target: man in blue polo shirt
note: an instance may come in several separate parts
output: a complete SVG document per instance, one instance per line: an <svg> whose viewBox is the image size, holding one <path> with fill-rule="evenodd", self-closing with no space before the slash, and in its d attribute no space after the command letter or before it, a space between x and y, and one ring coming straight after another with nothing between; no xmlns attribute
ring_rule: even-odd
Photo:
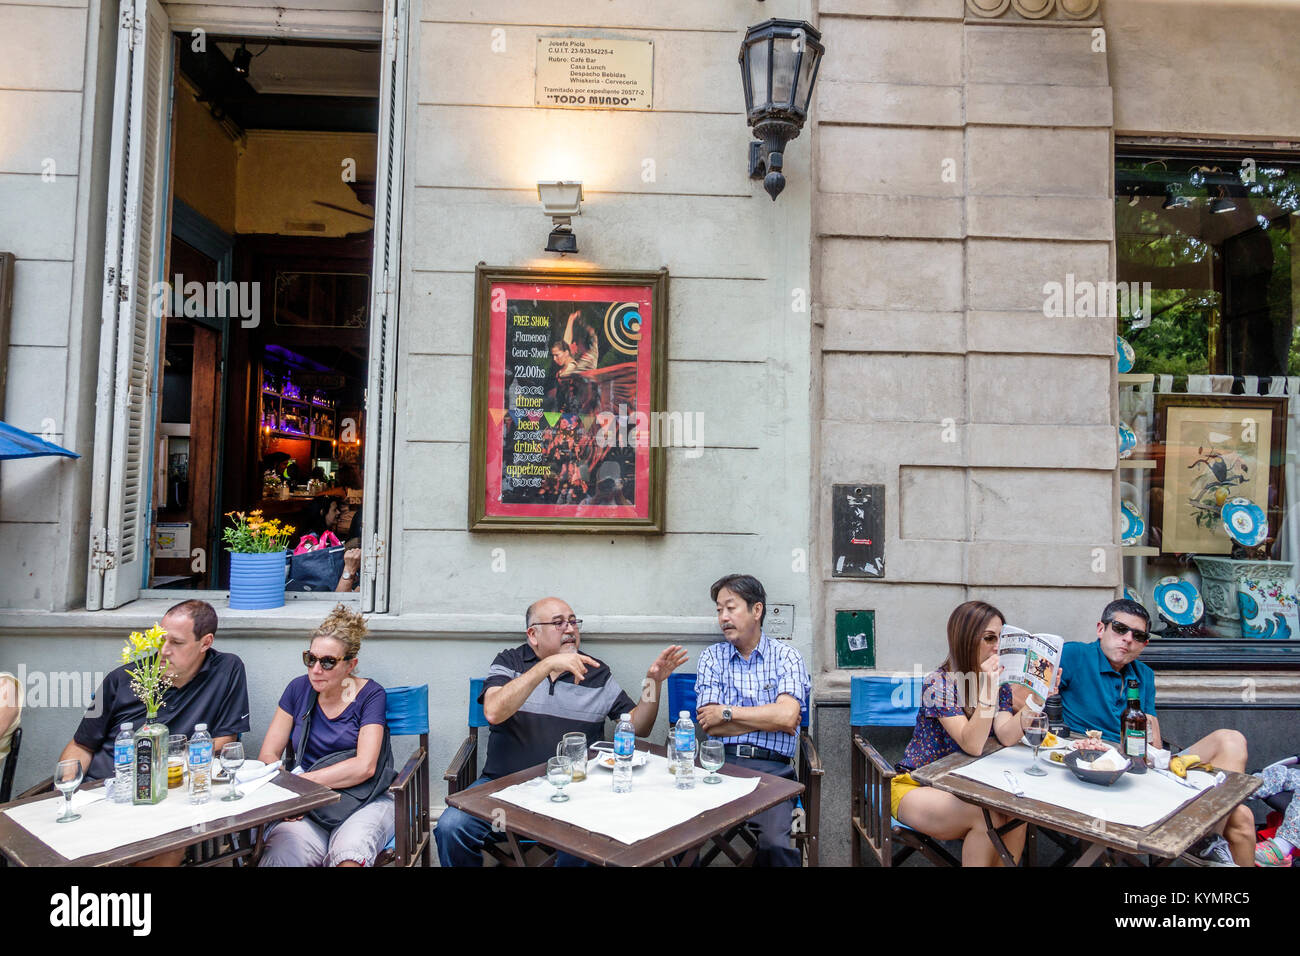
<svg viewBox="0 0 1300 956"><path fill-rule="evenodd" d="M205 601L187 600L170 608L159 623L167 635L160 653L173 680L164 695L158 718L174 734L192 735L196 724L205 722L214 741L214 753L250 729L248 698L244 665L235 654L217 652L213 646L218 621L215 610ZM59 759L79 759L88 782L114 776L114 741L124 722L131 722L138 731L145 721L145 707L132 690L125 664L108 673L88 710Z"/></svg>
<svg viewBox="0 0 1300 956"><path fill-rule="evenodd" d="M1154 674L1150 667L1137 660L1149 641L1150 621L1146 608L1134 601L1120 599L1107 605L1097 626L1098 640L1088 643L1074 641L1064 644L1060 665L1060 689L1065 724L1073 731L1080 734L1091 729L1100 730L1105 739L1120 741L1120 717L1126 706L1127 680L1138 681L1141 708L1148 718L1148 737L1152 747L1163 747L1156 709ZM1255 841L1254 818L1250 809L1239 805L1217 829L1227 839L1210 843L1202 857L1229 865L1253 866ZM1198 754L1202 760L1224 770L1245 772L1248 746L1243 735L1236 730L1220 729L1184 748L1181 752Z"/></svg>

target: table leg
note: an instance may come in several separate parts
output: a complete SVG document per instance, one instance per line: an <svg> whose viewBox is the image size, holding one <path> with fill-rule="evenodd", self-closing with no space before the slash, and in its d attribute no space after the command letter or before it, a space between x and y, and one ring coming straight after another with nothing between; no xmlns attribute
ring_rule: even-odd
<svg viewBox="0 0 1300 956"><path fill-rule="evenodd" d="M1017 867L1017 862L1006 846L1002 838L1003 832L1009 832L1017 827L1026 825L1024 821L1015 820L1000 829L994 826L988 808L981 808L991 842L1005 865L1009 867Z"/></svg>
<svg viewBox="0 0 1300 956"><path fill-rule="evenodd" d="M513 832L507 830L507 842L515 861L515 865L519 867L526 867L523 853L517 838Z"/></svg>
<svg viewBox="0 0 1300 956"><path fill-rule="evenodd" d="M672 856L663 861L663 866L668 867L689 868L694 866L699 854L700 846L692 848L685 853L681 855L680 859L675 860Z"/></svg>
<svg viewBox="0 0 1300 956"><path fill-rule="evenodd" d="M1086 849L1072 865L1075 867L1090 867L1107 849L1103 844L1088 844Z"/></svg>

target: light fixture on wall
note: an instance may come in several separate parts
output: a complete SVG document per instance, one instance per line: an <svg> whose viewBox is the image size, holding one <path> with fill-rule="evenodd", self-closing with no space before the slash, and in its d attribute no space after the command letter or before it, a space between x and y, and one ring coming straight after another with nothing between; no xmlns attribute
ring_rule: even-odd
<svg viewBox="0 0 1300 956"><path fill-rule="evenodd" d="M246 45L241 44L241 47L232 54L232 65L235 72L243 77L247 77L249 73L253 55L248 51Z"/></svg>
<svg viewBox="0 0 1300 956"><path fill-rule="evenodd" d="M798 135L805 122L824 48L820 32L803 20L770 19L748 28L739 55L748 123L758 140L750 144L749 168L751 179L763 178L764 187L774 201L784 188L783 155L786 144Z"/></svg>
<svg viewBox="0 0 1300 956"><path fill-rule="evenodd" d="M579 251L571 225L571 216L581 215L581 204L584 198L582 183L570 181L538 181L537 186L538 194L544 213L552 218L553 228L549 235L545 251L566 254L575 254Z"/></svg>

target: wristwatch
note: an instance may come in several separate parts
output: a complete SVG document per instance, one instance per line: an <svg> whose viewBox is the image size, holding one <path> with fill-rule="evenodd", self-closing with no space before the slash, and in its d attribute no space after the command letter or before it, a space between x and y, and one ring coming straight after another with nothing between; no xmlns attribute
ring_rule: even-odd
<svg viewBox="0 0 1300 956"><path fill-rule="evenodd" d="M733 717L731 708L723 706L722 715L723 721L728 723L732 721Z"/></svg>
<svg viewBox="0 0 1300 956"><path fill-rule="evenodd" d="M341 578L344 580L351 580L353 577L353 572L346 570L342 573Z"/></svg>

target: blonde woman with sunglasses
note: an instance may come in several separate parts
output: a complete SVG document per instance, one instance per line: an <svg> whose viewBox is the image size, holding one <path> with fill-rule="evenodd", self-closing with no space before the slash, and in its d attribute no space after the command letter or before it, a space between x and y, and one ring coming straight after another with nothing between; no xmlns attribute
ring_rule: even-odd
<svg viewBox="0 0 1300 956"><path fill-rule="evenodd" d="M302 656L308 672L289 683L282 696L258 757L267 764L278 759L292 740L298 764L305 769L301 777L341 791L392 775L391 754L386 745L386 693L377 681L357 676L359 650L367 628L360 614L340 604L312 634L309 648ZM331 831L311 816L279 822L269 831L267 848L258 866L370 866L394 834L394 807L392 798L386 794L358 808ZM303 733L308 713L311 717L309 731ZM313 769L318 762L329 765Z"/></svg>

